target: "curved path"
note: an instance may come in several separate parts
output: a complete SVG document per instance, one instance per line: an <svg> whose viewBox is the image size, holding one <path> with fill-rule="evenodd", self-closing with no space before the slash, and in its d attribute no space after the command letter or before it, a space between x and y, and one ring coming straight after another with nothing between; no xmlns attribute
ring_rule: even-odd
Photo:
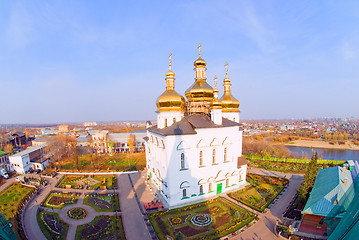
<svg viewBox="0 0 359 240"><path fill-rule="evenodd" d="M278 239L282 239L274 233L277 220L283 220L283 212L288 206L292 200L295 195L298 188L303 180L303 174L292 174L266 170L262 169L258 169L252 168L253 169L248 169L248 173L253 173L263 175L281 177L285 177L290 180L287 188L285 191L270 209L267 213L259 213L259 219L256 223L236 237L230 239L247 240L263 240Z"/></svg>

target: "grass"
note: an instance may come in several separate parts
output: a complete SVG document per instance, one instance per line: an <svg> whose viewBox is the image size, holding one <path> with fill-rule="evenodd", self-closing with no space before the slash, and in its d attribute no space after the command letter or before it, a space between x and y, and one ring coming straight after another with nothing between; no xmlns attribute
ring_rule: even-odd
<svg viewBox="0 0 359 240"><path fill-rule="evenodd" d="M77 227L75 239L113 239L115 235L117 239L121 239L126 240L122 222L122 218L120 216L116 217L111 216L96 216L94 220L87 224L81 225ZM100 219L109 219L110 223L104 230L98 231L93 235L83 238L82 235L83 230L87 228L88 227L94 227L98 221L102 220Z"/></svg>
<svg viewBox="0 0 359 240"><path fill-rule="evenodd" d="M117 180L116 176L112 175L94 175L96 176L92 176L91 178L100 182L101 183L99 183L89 186L89 189L96 189L100 187L101 186L106 186L107 189L112 189L117 187Z"/></svg>
<svg viewBox="0 0 359 240"><path fill-rule="evenodd" d="M253 174L247 174L247 180L250 184L250 185L241 190L234 192L228 194L231 198L248 206L258 211L263 212L266 207L274 200L288 182L288 180L283 178L276 177L264 176Z"/></svg>
<svg viewBox="0 0 359 240"><path fill-rule="evenodd" d="M61 209L66 206L71 204L75 204L77 201L79 197L77 195L73 194L64 194L57 192L51 192L42 205L45 207L59 209ZM63 202L58 204L59 205L50 204L49 202L53 197L64 198L69 198L73 199L67 202Z"/></svg>
<svg viewBox="0 0 359 240"><path fill-rule="evenodd" d="M44 234L46 238L52 240L52 239L56 239L65 240L66 239L69 226L69 225L64 222L61 220L60 219L58 214L56 213L44 211L41 211L37 216L37 220L39 224L39 226L41 230ZM59 222L63 227L63 231L55 233L44 220L43 215L45 214L49 214L54 216L58 224Z"/></svg>
<svg viewBox="0 0 359 240"><path fill-rule="evenodd" d="M98 212L114 212L114 210L113 208L109 209L102 209L98 206L90 203L89 202L88 200L91 198L95 198L100 199L106 201L112 205L113 204L115 204L115 210L120 210L119 206L119 202L117 194L113 195L109 195L105 194L107 195L103 195L91 196L92 195L85 196L84 200L84 204L89 206L95 209L97 213Z"/></svg>
<svg viewBox="0 0 359 240"><path fill-rule="evenodd" d="M80 172L91 172L96 171L100 172L111 171L116 171L120 172L125 171L131 171L142 170L146 167L146 162L145 153L144 152L140 153L125 153L109 155L79 155L78 165L73 157L66 158L61 160L57 162L55 166L59 171Z"/></svg>
<svg viewBox="0 0 359 240"><path fill-rule="evenodd" d="M250 160L252 159L255 160L261 160L275 162L294 163L307 164L312 160L308 159L303 159L287 158L283 158L267 157L248 155L242 155L246 158ZM338 165L343 164L347 161L337 160L328 160L318 159L317 162L317 164L331 164Z"/></svg>
<svg viewBox="0 0 359 240"><path fill-rule="evenodd" d="M248 224L253 220L255 216L247 211L221 198L216 198L216 199L203 202L176 209L149 214L149 219L151 222L159 239L166 239L165 236L168 235L174 238L178 238L180 234L185 239L216 239L227 235L239 229ZM191 223L190 219L197 214L206 214L212 217L212 223L207 226L201 227L197 227ZM181 218L180 223L174 223L175 220Z"/></svg>
<svg viewBox="0 0 359 240"><path fill-rule="evenodd" d="M73 188L77 188L79 189L83 187L81 185L76 182L85 178L85 176L67 175L65 175L65 177L64 175L58 184L57 187L62 188L66 188L66 185L70 185L72 189Z"/></svg>

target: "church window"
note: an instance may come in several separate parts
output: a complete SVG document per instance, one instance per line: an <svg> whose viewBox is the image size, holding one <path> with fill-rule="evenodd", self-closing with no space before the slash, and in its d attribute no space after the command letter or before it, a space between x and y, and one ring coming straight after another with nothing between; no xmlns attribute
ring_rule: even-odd
<svg viewBox="0 0 359 240"><path fill-rule="evenodd" d="M165 122L163 123L165 123L165 127L167 127L167 118L165 118Z"/></svg>
<svg viewBox="0 0 359 240"><path fill-rule="evenodd" d="M227 148L224 148L224 162L227 162Z"/></svg>
<svg viewBox="0 0 359 240"><path fill-rule="evenodd" d="M212 183L209 183L209 192L213 191L212 187Z"/></svg>
<svg viewBox="0 0 359 240"><path fill-rule="evenodd" d="M200 185L199 191L201 195L202 193L203 195L203 185Z"/></svg>
<svg viewBox="0 0 359 240"><path fill-rule="evenodd" d="M216 151L217 150L213 149L212 162L212 164L215 164L216 162Z"/></svg>
<svg viewBox="0 0 359 240"><path fill-rule="evenodd" d="M184 153L181 153L181 169L185 169L185 157Z"/></svg>
<svg viewBox="0 0 359 240"><path fill-rule="evenodd" d="M176 123L176 118L173 118L173 123Z"/></svg>
<svg viewBox="0 0 359 240"><path fill-rule="evenodd" d="M187 196L186 189L183 189L182 191L183 195L183 198L186 198Z"/></svg>
<svg viewBox="0 0 359 240"><path fill-rule="evenodd" d="M199 156L199 165L202 166L203 166L203 151L200 151Z"/></svg>
<svg viewBox="0 0 359 240"><path fill-rule="evenodd" d="M226 179L226 187L229 187L229 179Z"/></svg>

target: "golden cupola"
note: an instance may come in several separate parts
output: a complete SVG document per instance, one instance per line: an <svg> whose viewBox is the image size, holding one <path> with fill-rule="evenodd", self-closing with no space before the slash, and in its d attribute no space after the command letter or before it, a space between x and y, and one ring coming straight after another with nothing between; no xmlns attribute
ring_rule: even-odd
<svg viewBox="0 0 359 240"><path fill-rule="evenodd" d="M158 112L171 111L185 111L185 101L184 97L179 94L174 90L175 86L175 74L171 69L171 56L172 54L170 52L169 59L169 71L167 71L166 76L166 90L157 98L156 102L157 110Z"/></svg>
<svg viewBox="0 0 359 240"><path fill-rule="evenodd" d="M209 108L210 104L213 100L213 89L206 81L206 64L205 60L201 58L201 44L199 44L199 55L198 59L194 63L195 69L195 82L185 91L185 95L188 101L187 110L189 114L196 113L209 113Z"/></svg>
<svg viewBox="0 0 359 240"><path fill-rule="evenodd" d="M222 104L218 99L219 90L217 88L217 76L214 76L214 79L215 87L213 91L214 95L213 102L211 104L211 109L222 109Z"/></svg>
<svg viewBox="0 0 359 240"><path fill-rule="evenodd" d="M225 112L239 112L239 106L240 104L238 100L232 96L231 91L231 81L228 77L228 65L226 61L225 65L226 71L226 77L223 82L224 82L223 87L224 85L224 93L220 100L220 101L222 105L222 111Z"/></svg>

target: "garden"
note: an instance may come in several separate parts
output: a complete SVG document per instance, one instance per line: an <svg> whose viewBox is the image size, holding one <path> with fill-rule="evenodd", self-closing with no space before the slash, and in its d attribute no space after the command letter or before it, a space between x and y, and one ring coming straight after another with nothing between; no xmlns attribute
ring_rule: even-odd
<svg viewBox="0 0 359 240"><path fill-rule="evenodd" d="M53 191L54 192L51 192L42 205L42 206L50 208L61 209L66 206L68 205L77 203L77 201L79 197L80 194L70 193L65 193Z"/></svg>
<svg viewBox="0 0 359 240"><path fill-rule="evenodd" d="M6 220L12 224L13 229L15 233L19 232L17 231L20 227L18 229L17 224L16 217L22 204L29 195L36 189L32 188L23 186L20 184L16 183L11 185L0 193L0 213L4 216Z"/></svg>
<svg viewBox="0 0 359 240"><path fill-rule="evenodd" d="M87 224L81 225L77 227L75 239L121 239L125 240L125 236L122 223L122 220L120 216L116 217L110 216L97 216L93 221Z"/></svg>
<svg viewBox="0 0 359 240"><path fill-rule="evenodd" d="M166 235L170 236L176 239L216 239L227 235L249 224L255 217L253 214L221 198L217 198L212 200L207 201L184 207L167 211L163 211L149 214L149 219L159 239L166 239Z"/></svg>
<svg viewBox="0 0 359 240"><path fill-rule="evenodd" d="M85 195L84 201L84 205L85 204L92 207L93 208L98 212L109 212L118 211L120 210L118 198L117 194L88 194L90 195Z"/></svg>
<svg viewBox="0 0 359 240"><path fill-rule="evenodd" d="M92 189L112 189L117 188L117 179L115 175L94 175L90 176L78 175L64 175L58 184L57 187L62 188L68 188L81 189L85 188Z"/></svg>
<svg viewBox="0 0 359 240"><path fill-rule="evenodd" d="M265 176L254 174L247 174L247 182L251 183L243 189L235 192L229 193L228 195L235 200L244 204L258 211L263 212L264 210L281 192L285 186L289 182L287 179L278 177Z"/></svg>
<svg viewBox="0 0 359 240"><path fill-rule="evenodd" d="M37 218L41 231L43 232L47 239L56 239L65 240L66 238L69 225L60 220L59 215L56 213L45 211L40 211L38 215L38 220Z"/></svg>

